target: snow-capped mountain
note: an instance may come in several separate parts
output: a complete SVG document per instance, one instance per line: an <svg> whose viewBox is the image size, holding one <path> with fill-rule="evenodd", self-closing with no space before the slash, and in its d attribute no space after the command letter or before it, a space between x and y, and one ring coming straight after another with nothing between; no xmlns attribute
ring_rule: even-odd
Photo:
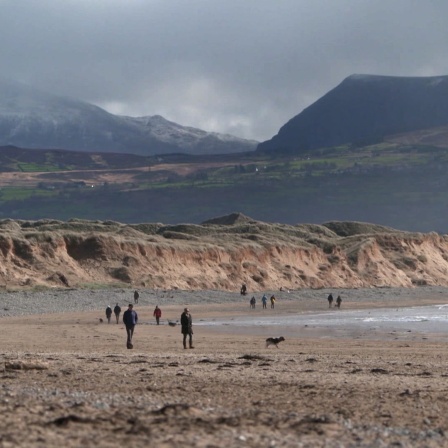
<svg viewBox="0 0 448 448"><path fill-rule="evenodd" d="M0 79L0 146L11 145L30 148L65 149L84 151L117 152L150 155L171 153L212 154L251 151L256 148L257 142L242 139L233 136L208 132L178 125L159 116L134 118L114 115L96 106L80 101L43 92L26 85Z"/></svg>
<svg viewBox="0 0 448 448"><path fill-rule="evenodd" d="M203 130L191 127L183 126L165 119L159 115L154 116L136 117L122 117L127 121L143 128L149 137L158 141L174 147L182 148L182 152L193 154L233 153L234 152L251 151L255 149L258 143L256 140L247 140L230 135L213 132L207 132Z"/></svg>

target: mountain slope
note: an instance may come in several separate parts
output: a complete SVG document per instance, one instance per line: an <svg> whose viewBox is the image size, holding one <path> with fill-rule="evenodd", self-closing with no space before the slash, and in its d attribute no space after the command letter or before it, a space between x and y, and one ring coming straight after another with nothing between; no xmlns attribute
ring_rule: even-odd
<svg viewBox="0 0 448 448"><path fill-rule="evenodd" d="M396 134L389 136L387 136L383 139L388 142L406 145L423 145L444 148L448 148L448 124L446 125L433 128L424 129L406 133Z"/></svg>
<svg viewBox="0 0 448 448"><path fill-rule="evenodd" d="M230 135L204 131L196 128L183 126L165 119L159 115L154 116L136 117L122 117L128 122L142 128L144 133L148 138L157 140L159 142L176 148L180 147L184 151L177 152L185 152L196 155L234 153L236 152L251 151L255 149L258 142L253 140L247 140Z"/></svg>
<svg viewBox="0 0 448 448"><path fill-rule="evenodd" d="M184 127L168 121L159 116L138 118L115 116L96 106L81 101L49 94L15 82L0 80L0 145L11 145L30 148L65 149L83 151L116 152L149 155L172 153L215 154L222 152L240 152L254 150L257 142L246 140L231 136L205 132L197 129Z"/></svg>
<svg viewBox="0 0 448 448"><path fill-rule="evenodd" d="M441 126L448 124L448 76L428 77L401 77L362 75L352 75L317 101L286 123L272 139L258 145L258 150L283 150L295 152L301 152L317 148L333 146L350 143L358 144L382 140L385 136Z"/></svg>

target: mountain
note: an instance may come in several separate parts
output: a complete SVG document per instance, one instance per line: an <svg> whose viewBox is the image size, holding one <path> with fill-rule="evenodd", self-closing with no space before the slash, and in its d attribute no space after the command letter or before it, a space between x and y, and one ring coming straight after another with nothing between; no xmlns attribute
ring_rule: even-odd
<svg viewBox="0 0 448 448"><path fill-rule="evenodd" d="M141 128L145 134L159 142L175 148L181 148L175 152L184 152L197 155L214 154L220 154L240 152L253 151L258 143L257 141L239 138L232 135L213 132L208 132L196 128L183 126L167 120L159 115L134 118L132 117L123 117L124 120Z"/></svg>
<svg viewBox="0 0 448 448"><path fill-rule="evenodd" d="M81 151L114 152L148 155L175 153L210 154L244 152L254 150L257 143L229 135L206 132L202 130L186 127L170 122L159 116L134 118L113 115L98 107L84 102L43 92L19 83L0 79L0 145L11 145L30 148L64 149Z"/></svg>
<svg viewBox="0 0 448 448"><path fill-rule="evenodd" d="M448 125L448 76L426 77L401 77L366 75L352 75L284 125L272 139L260 144L257 150L282 150L290 152L302 152L318 148L350 144L358 145L381 141L388 135L411 132Z"/></svg>

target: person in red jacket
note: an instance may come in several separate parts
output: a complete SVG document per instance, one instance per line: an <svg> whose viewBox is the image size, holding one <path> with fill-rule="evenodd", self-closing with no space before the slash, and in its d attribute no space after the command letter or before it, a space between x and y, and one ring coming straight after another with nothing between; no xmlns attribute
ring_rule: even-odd
<svg viewBox="0 0 448 448"><path fill-rule="evenodd" d="M159 326L160 319L162 315L161 309L156 305L153 315L156 319L157 326L158 324Z"/></svg>

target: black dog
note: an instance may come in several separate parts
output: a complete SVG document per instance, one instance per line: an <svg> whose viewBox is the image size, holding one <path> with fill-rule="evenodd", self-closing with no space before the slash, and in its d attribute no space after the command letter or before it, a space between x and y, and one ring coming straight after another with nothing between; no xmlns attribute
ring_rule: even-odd
<svg viewBox="0 0 448 448"><path fill-rule="evenodd" d="M267 348L271 345L275 345L278 349L278 344L283 341L285 341L285 338L283 337L271 337L266 339L266 348Z"/></svg>

